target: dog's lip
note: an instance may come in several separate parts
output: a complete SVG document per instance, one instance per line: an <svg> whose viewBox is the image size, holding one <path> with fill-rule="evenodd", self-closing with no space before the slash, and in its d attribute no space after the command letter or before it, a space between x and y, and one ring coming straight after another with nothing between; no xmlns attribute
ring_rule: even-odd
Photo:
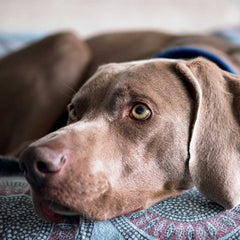
<svg viewBox="0 0 240 240"><path fill-rule="evenodd" d="M54 202L50 202L49 207L52 211L60 215L67 216L74 216L79 215L78 213L67 206L66 206L63 204L56 203Z"/></svg>
<svg viewBox="0 0 240 240"><path fill-rule="evenodd" d="M43 199L39 201L35 204L38 213L42 218L50 222L56 222L62 219L63 216L76 216L80 214L78 214L70 208L62 204L55 202L51 200L43 200Z"/></svg>

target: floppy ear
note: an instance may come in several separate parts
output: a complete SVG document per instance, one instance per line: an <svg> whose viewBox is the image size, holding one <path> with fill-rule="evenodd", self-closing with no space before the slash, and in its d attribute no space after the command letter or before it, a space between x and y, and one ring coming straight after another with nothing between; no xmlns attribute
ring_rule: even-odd
<svg viewBox="0 0 240 240"><path fill-rule="evenodd" d="M190 87L192 95L195 101L195 110L192 124L191 137L189 145L189 151L190 155L189 164L189 170L193 181L198 190L209 199L213 200L229 210L240 203L240 111L240 78L227 72L223 71L211 62L202 58L199 58L191 61L182 61L177 64L177 68L184 77L184 79Z"/></svg>

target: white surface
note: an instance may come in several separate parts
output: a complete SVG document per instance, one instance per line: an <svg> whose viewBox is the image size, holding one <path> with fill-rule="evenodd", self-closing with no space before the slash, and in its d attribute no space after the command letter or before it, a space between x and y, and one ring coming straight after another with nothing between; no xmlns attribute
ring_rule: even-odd
<svg viewBox="0 0 240 240"><path fill-rule="evenodd" d="M72 29L78 31L81 35L86 36L100 32L113 30L140 29L152 28L178 32L194 32L205 31L223 27L235 25L240 23L240 0L117 0L42 0L38 1L34 0L0 0L0 31L21 32L19 31L30 32L50 32L65 29Z"/></svg>

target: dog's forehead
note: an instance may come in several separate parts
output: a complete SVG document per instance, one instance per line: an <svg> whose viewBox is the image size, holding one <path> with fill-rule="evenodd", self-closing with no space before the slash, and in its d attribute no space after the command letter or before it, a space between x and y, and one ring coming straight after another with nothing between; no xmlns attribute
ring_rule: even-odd
<svg viewBox="0 0 240 240"><path fill-rule="evenodd" d="M99 67L97 73L102 74L114 75L118 75L122 73L131 72L142 71L143 69L146 71L154 66L158 65L160 67L169 66L167 65L175 63L180 60L172 59L162 59L154 58L152 59L142 60L126 62L122 63L111 63L103 65Z"/></svg>
<svg viewBox="0 0 240 240"><path fill-rule="evenodd" d="M123 86L126 84L131 85L135 85L137 81L139 86L142 85L150 85L152 79L155 79L157 75L160 79L162 74L163 78L168 78L172 71L171 66L179 60L169 59L149 59L147 60L143 60L135 61L120 63L113 63L107 64L100 66L96 72L83 86L77 93L74 98L76 98L84 94L90 96L96 93L104 92L108 91L109 87L114 85L114 88Z"/></svg>

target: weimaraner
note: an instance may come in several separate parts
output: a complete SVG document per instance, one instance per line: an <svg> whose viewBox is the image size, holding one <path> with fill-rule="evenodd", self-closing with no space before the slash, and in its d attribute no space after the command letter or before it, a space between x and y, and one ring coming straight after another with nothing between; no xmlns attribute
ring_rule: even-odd
<svg viewBox="0 0 240 240"><path fill-rule="evenodd" d="M27 61L23 58L24 67L29 66L30 70L23 74L29 85L34 84L33 92L25 97L27 102L32 96L31 109L25 109L22 117L37 114L37 126L32 118L27 118L34 130L47 125L44 131L34 135L43 134L49 131L50 119L52 125L62 106L70 97L59 94L59 90L69 94L69 88L79 89L74 95L68 107L69 115L67 125L43 137L29 145L21 155L20 164L31 186L33 202L39 215L49 221L56 221L60 215L74 215L79 214L94 220L106 220L127 213L142 210L160 201L177 195L195 186L206 197L229 209L240 203L239 158L239 104L240 88L239 77L222 69L213 62L203 57L184 59L148 58L163 49L173 46L190 45L213 52L239 72L239 50L220 39L209 36L175 36L162 33L143 32L139 33L120 33L103 35L81 42L72 34L62 34L45 39L26 49L22 52L11 55L5 62L17 61L26 55ZM41 77L33 84L29 74L35 70ZM37 56L41 44L45 46L43 56ZM15 140L11 142L15 147L21 143ZM20 142L33 139L28 136ZM84 83L80 76L84 79L88 76L88 80ZM46 109L43 113L38 110L41 105L41 110ZM14 148L6 150L14 153ZM28 131L21 127L20 131ZM34 110L34 100L37 104Z"/></svg>

